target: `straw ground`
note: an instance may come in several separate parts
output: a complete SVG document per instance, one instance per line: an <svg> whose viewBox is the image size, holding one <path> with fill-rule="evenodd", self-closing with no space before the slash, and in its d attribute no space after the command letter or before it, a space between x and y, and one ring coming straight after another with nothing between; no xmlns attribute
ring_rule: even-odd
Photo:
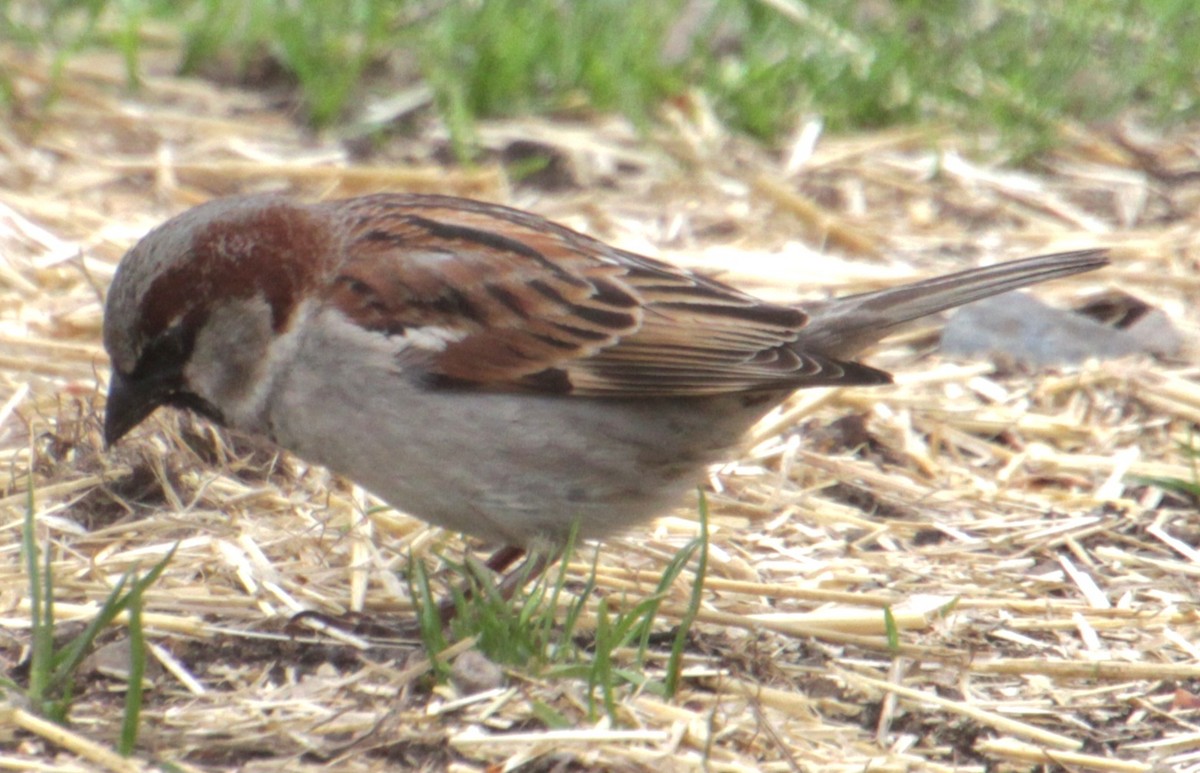
<svg viewBox="0 0 1200 773"><path fill-rule="evenodd" d="M211 196L270 189L314 197L412 189L475 196L528 208L624 246L708 271L777 300L851 292L990 259L1098 244L1114 247L1114 267L1038 289L1038 295L1066 306L1115 285L1164 310L1188 342L1199 324L1200 133L1150 136L1125 123L1104 131L1062 125L1063 145L1028 169L994 168L981 141L942 127L833 138L800 126L788 157L779 160L722 131L697 97L644 137L619 120L485 122L478 130L489 156L474 170L443 166L449 137L431 122L366 147L304 132L260 95L172 77L149 77L136 97L122 93L120 61L97 55L73 59L49 109L44 63L0 51L17 91L16 113L0 130L0 451L8 470L0 503L0 664L17 674L28 639L29 599L18 548L28 480L34 481L38 540L51 553L59 618L84 620L130 566L149 567L179 545L165 573L145 594L142 620L151 654L138 755L112 756L120 721L126 631L118 624L85 669L69 729L50 728L13 699L0 714L4 768L143 770L162 760L186 770L447 768L800 770L977 770L1045 767L1125 771L1187 766L1200 758L1200 592L1192 428L1200 418L1195 349L1174 363L1129 359L1030 373L988 362L945 360L932 351L932 326L881 346L870 361L900 374L895 388L804 391L757 427L740 457L711 472L708 574L676 699L621 684L614 713L589 712L582 682L512 666L477 693L464 676L436 684L419 645L316 622L336 618L383 624L412 616L404 565L412 554L439 572L436 554L460 555L461 541L387 509L326 471L166 411L110 454L101 450L99 418L108 368L99 341L103 292L122 253L153 224ZM693 502L653 525L603 547L579 629L594 623L599 598L616 607L650 594L670 556L697 534ZM658 626L667 633L688 607L687 571L661 606ZM585 549L569 568L567 595L586 586L593 555ZM665 658L651 654L644 672L660 676Z"/></svg>

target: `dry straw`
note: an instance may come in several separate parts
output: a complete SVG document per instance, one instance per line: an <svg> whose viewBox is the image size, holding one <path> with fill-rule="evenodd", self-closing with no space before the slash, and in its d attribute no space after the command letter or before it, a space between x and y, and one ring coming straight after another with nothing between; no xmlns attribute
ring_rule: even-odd
<svg viewBox="0 0 1200 773"><path fill-rule="evenodd" d="M99 342L103 292L124 249L163 218L214 195L272 189L313 197L398 188L477 196L527 207L623 245L711 271L775 299L861 290L978 261L1094 244L1114 247L1115 268L1038 289L1048 301L1065 305L1115 285L1164 310L1189 341L1197 329L1200 187L1196 169L1197 134L1166 140L1064 125L1065 146L1028 171L993 166L970 139L943 128L834 139L802 126L791 168L704 120L701 100L646 138L616 120L567 126L528 121L485 124L478 135L495 152L517 137L562 160L574 184L554 192L514 183L487 160L475 171L438 166L447 138L434 123L385 139L372 159L354 160L334 138L313 137L254 93L173 78L164 59L136 95L122 91L119 61L83 56L70 60L57 98L46 110L45 62L0 49L18 99L0 138L0 455L9 472L0 495L0 638L5 671L13 671L27 640L28 603L18 555L27 473L34 472L39 539L52 554L61 618L86 620L119 576L180 546L165 576L147 593L145 623L157 665L143 712L142 748L185 769L379 770L389 766L497 770L565 757L595 769L983 771L998 766L1137 771L1196 759L1200 669L1196 503L1139 481L1146 477L1193 479L1192 461L1180 450L1200 416L1195 350L1175 364L1134 359L1028 374L937 358L925 329L881 348L871 360L902 374L893 389L802 392L761 424L742 456L712 473L710 574L676 702L631 689L621 694L615 719L588 717L579 683L513 670L496 691L470 697L431 683L415 645L328 622L341 617L388 624L412 617L401 572L407 555L460 550L459 540L386 510L321 469L166 412L109 455L101 451L98 413L108 368ZM14 704L4 710L2 768L137 770L145 766L107 753L119 722L112 695L122 683L98 671L88 676L68 730L48 726ZM667 557L695 534L694 506L602 549L596 592L627 604L653 589ZM664 628L684 613L688 588L675 587L662 606ZM308 628L288 623L300 611L319 613ZM567 719L570 728L546 728L548 714Z"/></svg>

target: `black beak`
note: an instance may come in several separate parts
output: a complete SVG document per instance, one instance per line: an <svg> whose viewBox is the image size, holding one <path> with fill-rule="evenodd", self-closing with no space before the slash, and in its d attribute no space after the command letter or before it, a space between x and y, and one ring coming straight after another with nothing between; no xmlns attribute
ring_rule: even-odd
<svg viewBox="0 0 1200 773"><path fill-rule="evenodd" d="M167 402L176 387L174 379L157 377L131 379L114 370L111 377L104 422L104 439L106 447L110 447L149 416L155 409Z"/></svg>

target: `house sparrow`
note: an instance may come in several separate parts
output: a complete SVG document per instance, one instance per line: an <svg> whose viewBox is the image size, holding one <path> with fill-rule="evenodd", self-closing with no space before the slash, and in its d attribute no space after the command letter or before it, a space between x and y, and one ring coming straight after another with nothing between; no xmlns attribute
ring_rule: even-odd
<svg viewBox="0 0 1200 773"><path fill-rule="evenodd" d="M602 538L649 519L673 506L751 425L797 388L887 384L891 375L850 358L909 320L1026 285L1097 268L1109 262L1101 249L1048 255L958 273L875 292L799 306L770 304L701 275L613 247L537 216L494 204L443 196L384 194L311 205L272 195L215 200L177 216L142 239L121 261L107 298L103 338L113 366L104 425L105 442L112 445L162 404L190 410L224 426L256 435L351 479L399 509L437 525L512 547L564 543L576 522L580 538Z"/></svg>

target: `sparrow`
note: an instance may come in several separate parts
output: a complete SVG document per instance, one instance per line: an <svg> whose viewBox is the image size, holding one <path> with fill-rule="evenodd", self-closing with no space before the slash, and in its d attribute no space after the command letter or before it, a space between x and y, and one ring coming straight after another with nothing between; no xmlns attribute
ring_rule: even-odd
<svg viewBox="0 0 1200 773"><path fill-rule="evenodd" d="M797 306L768 303L708 277L615 247L527 212L480 201L433 195L382 194L313 204L268 194L215 200L184 212L148 234L122 258L107 296L102 337L112 365L103 436L110 447L162 405L188 410L228 428L268 439L282 448L350 479L398 509L439 526L508 547L504 563L534 544L562 545L576 527L580 539L602 539L652 518L674 506L756 421L798 388L888 384L891 375L853 358L910 320L1027 285L1098 268L1109 262L1103 249L1066 252L977 268L892 288Z"/></svg>

